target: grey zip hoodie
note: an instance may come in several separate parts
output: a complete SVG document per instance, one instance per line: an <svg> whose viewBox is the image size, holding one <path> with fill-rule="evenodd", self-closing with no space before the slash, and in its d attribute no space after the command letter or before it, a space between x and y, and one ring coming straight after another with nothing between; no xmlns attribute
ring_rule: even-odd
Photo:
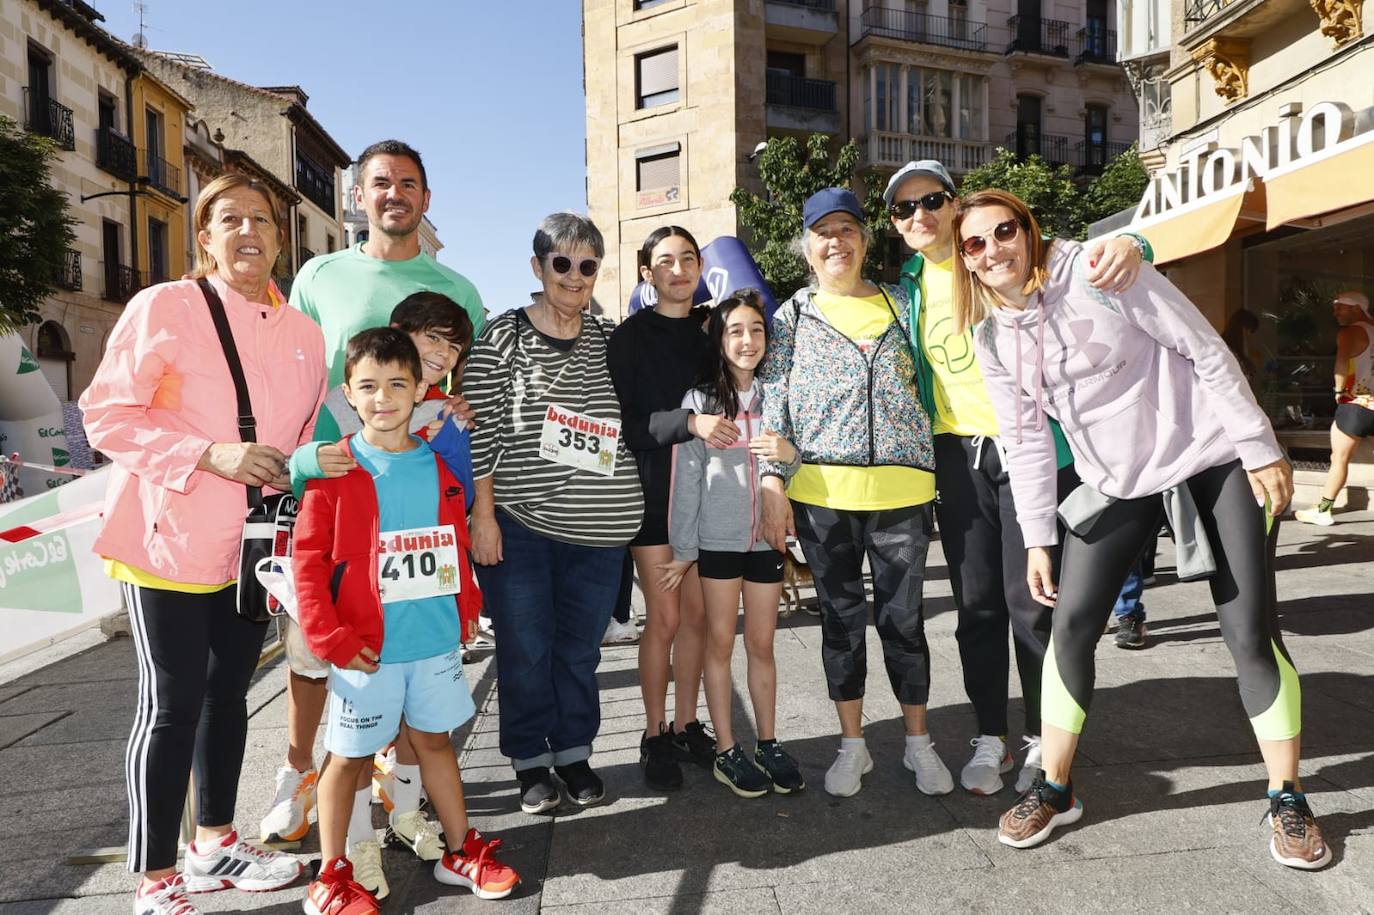
<svg viewBox="0 0 1374 915"><path fill-rule="evenodd" d="M756 380L748 392L740 391L741 412L733 419L742 432L736 444L724 449L711 448L698 438L675 445L669 507L669 535L675 561L697 561L699 551L744 552L772 549L762 538L759 464L748 447L750 439L763 430L763 401L761 384ZM684 397L682 406L696 413L708 413L702 393L694 388ZM793 473L800 464L800 455L787 472Z"/></svg>
<svg viewBox="0 0 1374 915"><path fill-rule="evenodd" d="M1082 481L1107 496L1126 500L1164 492L1206 469L1240 459L1245 469L1255 469L1283 458L1267 416L1259 408L1238 363L1210 323L1182 293L1147 263L1135 284L1123 294L1106 294L1092 288L1083 275L1083 245L1062 239L1054 241L1048 257L1049 278L1044 289L1021 311L998 307L974 332L975 345L1006 449L1017 516L1028 548L1056 543L1056 451L1046 413L1059 422L1074 455L1076 469Z"/></svg>

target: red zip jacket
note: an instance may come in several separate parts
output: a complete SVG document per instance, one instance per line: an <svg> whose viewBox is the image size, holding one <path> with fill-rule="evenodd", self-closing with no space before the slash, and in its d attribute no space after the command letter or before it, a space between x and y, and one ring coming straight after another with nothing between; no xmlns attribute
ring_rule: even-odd
<svg viewBox="0 0 1374 915"><path fill-rule="evenodd" d="M383 643L383 615L378 576L380 512L374 481L360 465L342 477L309 480L294 532L292 565L296 586L299 622L312 654L344 668L366 646L380 656ZM438 525L453 525L459 542L460 592L455 601L464 633L479 614L483 601L471 567L471 545L464 505L464 487L436 455L439 478ZM339 443L351 458L351 435Z"/></svg>

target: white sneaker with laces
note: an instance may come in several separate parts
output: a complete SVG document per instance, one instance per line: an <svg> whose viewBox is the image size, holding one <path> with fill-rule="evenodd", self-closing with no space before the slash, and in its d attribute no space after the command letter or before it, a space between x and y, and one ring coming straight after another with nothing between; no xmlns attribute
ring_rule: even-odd
<svg viewBox="0 0 1374 915"><path fill-rule="evenodd" d="M385 833L385 843L393 845L398 845L409 849L420 859L426 861L436 861L442 857L446 849L434 825L417 810L398 813L393 813Z"/></svg>
<svg viewBox="0 0 1374 915"><path fill-rule="evenodd" d="M276 775L276 790L271 808L260 824L260 838L262 842L297 841L303 838L309 830L309 811L315 807L318 775L314 767L302 773L288 764L280 767Z"/></svg>
<svg viewBox="0 0 1374 915"><path fill-rule="evenodd" d="M1310 509L1299 510L1294 513L1297 520L1303 523L1312 524L1320 526L1331 526L1335 523L1330 510L1325 511L1321 511L1314 507Z"/></svg>
<svg viewBox="0 0 1374 915"><path fill-rule="evenodd" d="M960 783L970 793L982 796L995 794L1003 788L1002 774L1010 771L1015 764L1003 737L994 735L981 735L969 742L975 748L972 756L961 772Z"/></svg>
<svg viewBox="0 0 1374 915"><path fill-rule="evenodd" d="M379 901L389 895L389 887L382 866L380 844L375 840L350 844L347 850L347 856L353 867L353 879Z"/></svg>
<svg viewBox="0 0 1374 915"><path fill-rule="evenodd" d="M872 771L874 764L865 746L859 745L851 748L841 745L836 759L827 772L825 778L825 789L829 794L839 797L849 797L858 793L862 786L861 781L863 775Z"/></svg>
<svg viewBox="0 0 1374 915"><path fill-rule="evenodd" d="M241 840L236 832L231 832L222 843L207 851L196 850L197 842L187 848L184 859L183 877L187 892L196 893L232 888L253 892L273 891L288 886L299 878L303 871L302 863L291 855L255 847Z"/></svg>
<svg viewBox="0 0 1374 915"><path fill-rule="evenodd" d="M944 795L953 791L953 779L948 769L935 751L933 741L922 747L914 748L908 743L903 758L903 766L915 774L918 790L927 795Z"/></svg>
<svg viewBox="0 0 1374 915"><path fill-rule="evenodd" d="M602 639L602 645L621 644L631 644L639 641L640 633L631 621L622 623L612 618Z"/></svg>
<svg viewBox="0 0 1374 915"><path fill-rule="evenodd" d="M156 888L146 893L137 892L134 897L132 911L134 915L199 915L199 911L188 899L183 875L179 873L157 884Z"/></svg>
<svg viewBox="0 0 1374 915"><path fill-rule="evenodd" d="M1042 766L1041 738L1039 736L1023 735L1024 744L1023 748L1026 752L1026 757L1015 784L1015 790L1020 794L1024 794L1030 787Z"/></svg>

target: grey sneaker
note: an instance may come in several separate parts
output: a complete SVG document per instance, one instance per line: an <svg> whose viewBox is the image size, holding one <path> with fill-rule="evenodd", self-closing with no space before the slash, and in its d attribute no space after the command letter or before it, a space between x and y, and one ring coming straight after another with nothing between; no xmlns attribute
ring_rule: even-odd
<svg viewBox="0 0 1374 915"><path fill-rule="evenodd" d="M1120 617L1118 630L1115 635L1115 643L1118 648L1129 649L1140 649L1145 647L1146 643L1147 630L1145 621L1142 615L1133 613Z"/></svg>

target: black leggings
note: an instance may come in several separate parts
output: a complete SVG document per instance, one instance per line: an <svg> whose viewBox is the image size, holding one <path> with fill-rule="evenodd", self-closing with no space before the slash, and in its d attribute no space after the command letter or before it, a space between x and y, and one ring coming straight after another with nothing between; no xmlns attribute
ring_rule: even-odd
<svg viewBox="0 0 1374 915"><path fill-rule="evenodd" d="M1236 666L1242 701L1257 738L1284 741L1301 731L1298 677L1284 646L1277 620L1273 560L1278 524L1276 519L1266 535L1263 511L1257 504L1239 460L1195 474L1187 482L1218 566L1209 583L1221 631ZM1111 503L1086 536L1069 534L1065 543L1058 601L1053 617L1053 636L1044 667L1042 713L1044 722L1073 733L1080 733L1090 704L1095 673L1094 653L1105 624L1127 575L1144 546L1157 531L1163 504L1159 495Z"/></svg>
<svg viewBox="0 0 1374 915"><path fill-rule="evenodd" d="M188 776L194 766L198 825L217 826L232 822L247 730L246 697L268 627L243 620L235 613L235 586L206 595L123 585L139 669L139 688L134 722L126 753L126 778L130 808L128 866L134 873L174 866Z"/></svg>

